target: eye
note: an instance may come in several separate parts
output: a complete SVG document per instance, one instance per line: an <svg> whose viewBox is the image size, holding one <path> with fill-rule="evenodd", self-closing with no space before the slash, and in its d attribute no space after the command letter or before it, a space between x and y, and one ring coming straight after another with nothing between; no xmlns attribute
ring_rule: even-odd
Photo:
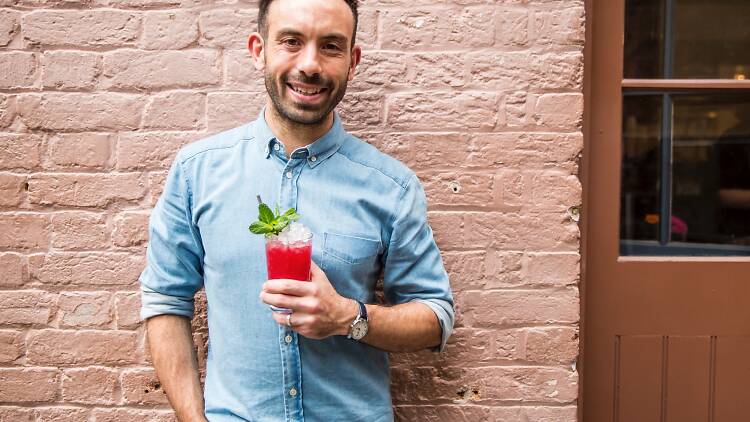
<svg viewBox="0 0 750 422"><path fill-rule="evenodd" d="M300 44L299 40L292 38L282 39L282 44L289 47L296 47L300 45Z"/></svg>
<svg viewBox="0 0 750 422"><path fill-rule="evenodd" d="M329 44L325 44L323 48L327 50L338 51L342 50L341 49L339 45L334 43L327 43Z"/></svg>

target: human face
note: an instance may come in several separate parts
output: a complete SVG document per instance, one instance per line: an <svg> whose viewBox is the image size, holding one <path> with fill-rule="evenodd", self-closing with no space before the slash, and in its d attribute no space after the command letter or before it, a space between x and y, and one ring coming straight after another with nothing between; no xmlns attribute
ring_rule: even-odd
<svg viewBox="0 0 750 422"><path fill-rule="evenodd" d="M250 48L256 62L256 67L263 70L266 88L273 106L279 117L291 123L306 125L318 125L330 119L331 112L343 97L348 83L352 78L361 54L359 47L351 48L354 20L351 10L344 1L318 0L275 0L270 5L267 17L268 33L264 41L257 33L250 37Z"/></svg>

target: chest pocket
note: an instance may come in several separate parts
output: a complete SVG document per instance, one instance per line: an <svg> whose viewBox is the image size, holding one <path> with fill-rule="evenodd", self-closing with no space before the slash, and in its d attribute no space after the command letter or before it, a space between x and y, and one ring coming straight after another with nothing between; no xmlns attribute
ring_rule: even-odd
<svg viewBox="0 0 750 422"><path fill-rule="evenodd" d="M374 295L374 287L380 271L379 256L382 249L381 242L377 240L360 237L326 232L324 236L321 267L339 294L346 297L360 300L364 302L372 302Z"/></svg>

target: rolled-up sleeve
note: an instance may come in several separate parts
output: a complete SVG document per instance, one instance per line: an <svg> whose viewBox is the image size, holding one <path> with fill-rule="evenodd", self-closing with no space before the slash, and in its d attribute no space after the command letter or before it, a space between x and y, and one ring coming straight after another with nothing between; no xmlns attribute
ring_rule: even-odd
<svg viewBox="0 0 750 422"><path fill-rule="evenodd" d="M199 231L192 221L191 205L192 201L190 186L178 157L170 169L163 192L151 215L149 225L149 242L147 250L147 265L140 277L141 291L141 319L145 320L153 316L164 314L179 315L192 318L194 310L194 295L203 285L203 259L204 253Z"/></svg>
<svg viewBox="0 0 750 422"><path fill-rule="evenodd" d="M454 304L448 276L445 269L431 229L427 222L426 201L423 189L415 175L406 186L393 224L393 228L384 262L384 294L389 303L397 304L415 301L422 303L429 307L436 315L442 330L441 344L433 350L443 351L452 332L454 323Z"/></svg>

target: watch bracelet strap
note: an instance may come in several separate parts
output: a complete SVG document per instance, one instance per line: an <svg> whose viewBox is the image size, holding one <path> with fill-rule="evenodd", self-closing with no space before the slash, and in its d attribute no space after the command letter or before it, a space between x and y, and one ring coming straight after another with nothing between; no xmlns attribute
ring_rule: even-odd
<svg viewBox="0 0 750 422"><path fill-rule="evenodd" d="M356 300L357 303L359 307L359 318L360 318L366 321L368 320L368 317L366 307L364 303L358 300Z"/></svg>

